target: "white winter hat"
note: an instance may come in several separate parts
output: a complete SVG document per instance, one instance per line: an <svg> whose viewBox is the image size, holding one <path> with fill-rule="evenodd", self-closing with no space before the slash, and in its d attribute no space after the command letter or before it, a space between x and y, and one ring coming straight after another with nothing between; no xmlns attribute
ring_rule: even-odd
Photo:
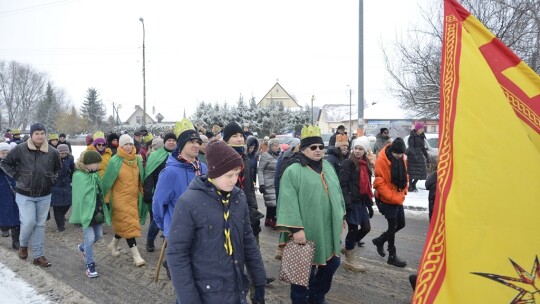
<svg viewBox="0 0 540 304"><path fill-rule="evenodd" d="M10 150L10 146L9 144L5 142L1 142L0 145L0 151L8 151Z"/></svg>
<svg viewBox="0 0 540 304"><path fill-rule="evenodd" d="M120 136L119 141L119 147L121 147L126 144L130 144L128 143L134 144L133 138L131 137L127 134L124 134Z"/></svg>
<svg viewBox="0 0 540 304"><path fill-rule="evenodd" d="M354 141L353 147L360 146L367 152L370 146L370 142L368 138L365 136L361 136L357 138Z"/></svg>

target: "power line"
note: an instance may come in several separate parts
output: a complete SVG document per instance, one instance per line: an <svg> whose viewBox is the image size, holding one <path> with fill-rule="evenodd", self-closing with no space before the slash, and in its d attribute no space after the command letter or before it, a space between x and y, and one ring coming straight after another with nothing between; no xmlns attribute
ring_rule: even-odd
<svg viewBox="0 0 540 304"><path fill-rule="evenodd" d="M51 7L58 6L66 4L77 1L82 1L80 0L60 0L62 1L50 2L28 7L5 11L0 12L0 17L3 16L12 15L21 13L25 13L33 10L37 10Z"/></svg>

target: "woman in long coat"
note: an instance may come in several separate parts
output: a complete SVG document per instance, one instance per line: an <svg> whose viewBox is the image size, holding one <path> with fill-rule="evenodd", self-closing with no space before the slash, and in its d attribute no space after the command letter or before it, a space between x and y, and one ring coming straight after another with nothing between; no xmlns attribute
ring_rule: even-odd
<svg viewBox="0 0 540 304"><path fill-rule="evenodd" d="M258 171L259 190L263 195L267 209L265 222L265 226L275 228L276 222L276 194L274 182L277 161L279 157L280 151L279 141L277 138L273 138L268 141L269 149L260 156Z"/></svg>
<svg viewBox="0 0 540 304"><path fill-rule="evenodd" d="M16 184L14 179L7 174L0 167L0 192L3 195L0 195L0 225L3 237L8 237L11 229L12 245L12 249L19 249L19 240L20 230L19 211L15 199L15 188ZM10 150L9 144L2 142L0 145L0 161L7 156Z"/></svg>
<svg viewBox="0 0 540 304"><path fill-rule="evenodd" d="M408 139L407 160L409 178L410 182L408 191L417 191L416 184L420 180L425 180L427 177L427 170L426 163L429 158L427 152L425 145L425 141L424 126L420 123L416 123L414 130L411 130L410 135Z"/></svg>
<svg viewBox="0 0 540 304"><path fill-rule="evenodd" d="M110 204L112 212L112 221L113 229L115 234L109 246L112 256L119 256L118 243L121 238L125 238L129 247L136 266L141 266L146 263L140 256L135 238L141 236L141 224L143 224L146 217L146 207L142 200L142 196L143 188L142 184L144 171L140 157L136 155L136 150L133 144L133 140L129 135L125 134L120 137L119 144L119 148L116 155L112 157L107 166L103 179L103 184L105 196L105 202Z"/></svg>
<svg viewBox="0 0 540 304"><path fill-rule="evenodd" d="M71 184L72 180L72 176L75 170L74 158L69 153L69 147L65 144L59 144L57 148L60 154L61 160L62 168L55 183L52 188L51 205L53 208L54 217L59 232L65 231L65 216L72 203L72 189Z"/></svg>

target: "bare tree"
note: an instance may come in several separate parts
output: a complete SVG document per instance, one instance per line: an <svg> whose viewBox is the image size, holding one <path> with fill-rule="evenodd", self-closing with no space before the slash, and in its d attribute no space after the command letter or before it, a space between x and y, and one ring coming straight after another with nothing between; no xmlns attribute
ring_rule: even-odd
<svg viewBox="0 0 540 304"><path fill-rule="evenodd" d="M432 2L430 7L422 9L422 21L406 35L396 39L393 50L388 51L386 46L382 47L386 68L393 81L389 88L400 101L402 108L410 114L419 117L438 117L439 109L440 74L442 40L443 36L442 15L442 6L437 2ZM462 4L488 28L494 35L500 39L533 69L538 73L540 69L540 2L536 0L463 0ZM390 58L389 52L396 54L394 59Z"/></svg>
<svg viewBox="0 0 540 304"><path fill-rule="evenodd" d="M44 74L33 69L30 65L26 65L13 61L10 62L0 61L0 92L3 102L1 111L6 113L7 117L7 125L10 127L24 129L30 124L34 108L42 96L45 79Z"/></svg>

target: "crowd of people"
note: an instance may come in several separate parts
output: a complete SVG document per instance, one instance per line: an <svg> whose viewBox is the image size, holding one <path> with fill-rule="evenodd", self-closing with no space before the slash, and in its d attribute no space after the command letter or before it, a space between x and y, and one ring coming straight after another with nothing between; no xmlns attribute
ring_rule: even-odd
<svg viewBox="0 0 540 304"><path fill-rule="evenodd" d="M315 249L308 286L291 284L290 298L293 303L324 303L339 265L352 272L362 272L367 269L357 261L354 248L364 245L363 239L371 230L370 220L374 214L374 203L387 220L387 230L372 240L382 258L388 253L388 264L398 267L405 267L407 263L398 257L395 242L395 234L406 225L403 204L408 191L416 191L416 181L426 178L426 164L429 160L422 145L423 125L417 124L411 132L407 149L402 138L390 139L387 128L380 129L373 151L367 136L349 138L341 125L330 141L330 146L325 147L318 126L305 126L299 137L289 141L287 150L283 151L275 134L260 140L250 132L248 127L232 122L224 126L214 126L211 131L195 126L185 118L171 130L155 136L143 128L132 135L97 132L87 136L85 151L75 159L65 134L48 133L41 123L32 124L28 140L23 141L18 130L13 130L8 141L0 143L0 190L6 194L0 197L0 224L3 236L10 236L20 259L27 260L29 243L32 239L33 264L43 267L51 266L44 253L45 225L52 205L54 220L59 232L64 231L66 218L70 210L69 223L81 227L83 237L78 249L85 259L85 273L90 278L98 277L93 254L93 244L103 238L102 224L112 225L114 233L108 246L112 257L120 254L119 241L125 238L136 267L146 264L139 251L136 240L142 236L141 226L149 219L145 248L147 252L155 252L155 240L161 230L166 248L166 258L162 264L173 284L178 302L225 303L244 303L248 297L254 303L264 303L266 285L275 279L267 276L258 244L262 218L266 227L281 232L276 244L276 258L281 259L287 242L302 244L313 240ZM262 194L267 214L260 213L255 194L257 190ZM344 243L340 237L345 228L347 232ZM341 253L346 260L341 263Z"/></svg>

